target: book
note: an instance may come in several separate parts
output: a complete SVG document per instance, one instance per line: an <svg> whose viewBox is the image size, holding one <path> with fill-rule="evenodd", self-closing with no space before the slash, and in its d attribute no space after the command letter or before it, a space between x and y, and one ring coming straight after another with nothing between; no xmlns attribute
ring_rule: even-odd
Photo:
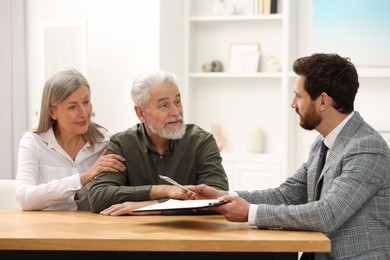
<svg viewBox="0 0 390 260"><path fill-rule="evenodd" d="M262 9L262 13L263 15L267 15L270 14L271 8L271 0L263 0Z"/></svg>
<svg viewBox="0 0 390 260"><path fill-rule="evenodd" d="M262 4L263 9L262 14L266 15L271 14L276 14L277 12L277 0L263 0L263 6Z"/></svg>
<svg viewBox="0 0 390 260"><path fill-rule="evenodd" d="M271 8L270 13L272 14L276 14L277 12L277 4L278 0L271 0Z"/></svg>
<svg viewBox="0 0 390 260"><path fill-rule="evenodd" d="M154 204L133 210L133 212L155 211L171 210L178 209L197 209L204 208L221 205L230 202L226 200L211 199L201 200L184 200L170 199L166 201L161 203Z"/></svg>
<svg viewBox="0 0 390 260"><path fill-rule="evenodd" d="M252 0L254 1L253 5L254 3L254 12L252 12L256 15L261 15L263 12L263 0Z"/></svg>

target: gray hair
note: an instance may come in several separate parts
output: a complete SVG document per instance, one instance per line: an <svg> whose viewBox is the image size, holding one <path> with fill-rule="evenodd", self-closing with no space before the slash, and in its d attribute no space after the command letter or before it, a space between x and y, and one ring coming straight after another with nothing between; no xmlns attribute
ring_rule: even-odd
<svg viewBox="0 0 390 260"><path fill-rule="evenodd" d="M55 107L62 102L83 85L87 87L90 92L90 87L88 82L84 76L81 73L74 69L67 69L58 72L54 74L46 81L42 94L40 115L38 125L33 132L37 133L41 133L46 131L56 124L56 120L52 119L49 112L51 108ZM103 136L98 129L103 127L90 121L90 123L87 133L83 134L84 139L89 142L93 148L97 140L103 139Z"/></svg>
<svg viewBox="0 0 390 260"><path fill-rule="evenodd" d="M135 105L143 107L147 105L147 102L149 98L150 93L150 89L153 85L158 84L167 83L171 83L178 86L176 76L169 72L160 70L156 70L150 72L142 73L136 77L133 83L131 92L131 96L133 101Z"/></svg>

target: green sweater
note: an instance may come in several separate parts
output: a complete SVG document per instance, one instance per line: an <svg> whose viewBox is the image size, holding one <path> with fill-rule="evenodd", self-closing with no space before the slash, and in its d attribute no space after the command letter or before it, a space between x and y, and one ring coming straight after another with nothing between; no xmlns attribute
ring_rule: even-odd
<svg viewBox="0 0 390 260"><path fill-rule="evenodd" d="M120 173L103 173L98 175L92 182L89 191L89 199L91 206L92 212L99 212L107 208L112 205L128 201L145 201L150 200L150 190L152 185L165 184L169 184L159 178L158 175L165 175L170 177L179 183L185 185L205 184L223 190L228 190L229 188L227 176L222 165L222 160L219 149L212 134L193 124L187 124L185 135L180 139L170 141L168 148L163 156L156 153L147 135L143 125L139 123L125 131L116 134L112 136L108 147L109 153L121 154L126 160L125 164L126 170Z"/></svg>

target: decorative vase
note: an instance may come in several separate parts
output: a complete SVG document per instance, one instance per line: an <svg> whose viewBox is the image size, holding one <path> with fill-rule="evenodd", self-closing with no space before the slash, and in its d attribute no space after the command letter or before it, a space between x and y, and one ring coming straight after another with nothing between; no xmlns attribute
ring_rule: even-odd
<svg viewBox="0 0 390 260"><path fill-rule="evenodd" d="M218 124L215 124L211 126L211 131L217 143L218 148L219 148L221 152L222 150L226 145L227 141L227 139L223 136L222 131L222 126Z"/></svg>
<svg viewBox="0 0 390 260"><path fill-rule="evenodd" d="M235 5L231 3L225 3L224 0L215 0L215 2L214 11L216 15L233 15L235 11Z"/></svg>
<svg viewBox="0 0 390 260"><path fill-rule="evenodd" d="M248 152L253 153L262 153L263 151L264 146L263 143L264 143L263 132L261 128L257 127L254 127L249 129L247 139L247 148Z"/></svg>

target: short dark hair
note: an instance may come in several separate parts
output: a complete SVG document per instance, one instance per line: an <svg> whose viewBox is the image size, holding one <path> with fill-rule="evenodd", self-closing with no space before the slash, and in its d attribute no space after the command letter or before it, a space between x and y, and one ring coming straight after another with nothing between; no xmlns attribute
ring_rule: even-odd
<svg viewBox="0 0 390 260"><path fill-rule="evenodd" d="M351 113L354 109L354 102L359 86L358 75L355 67L351 62L349 58L344 58L336 54L315 53L309 56L298 58L293 64L293 69L296 74L304 78L304 88L308 93L313 101L322 93L324 92L334 99L333 107L341 113Z"/></svg>

